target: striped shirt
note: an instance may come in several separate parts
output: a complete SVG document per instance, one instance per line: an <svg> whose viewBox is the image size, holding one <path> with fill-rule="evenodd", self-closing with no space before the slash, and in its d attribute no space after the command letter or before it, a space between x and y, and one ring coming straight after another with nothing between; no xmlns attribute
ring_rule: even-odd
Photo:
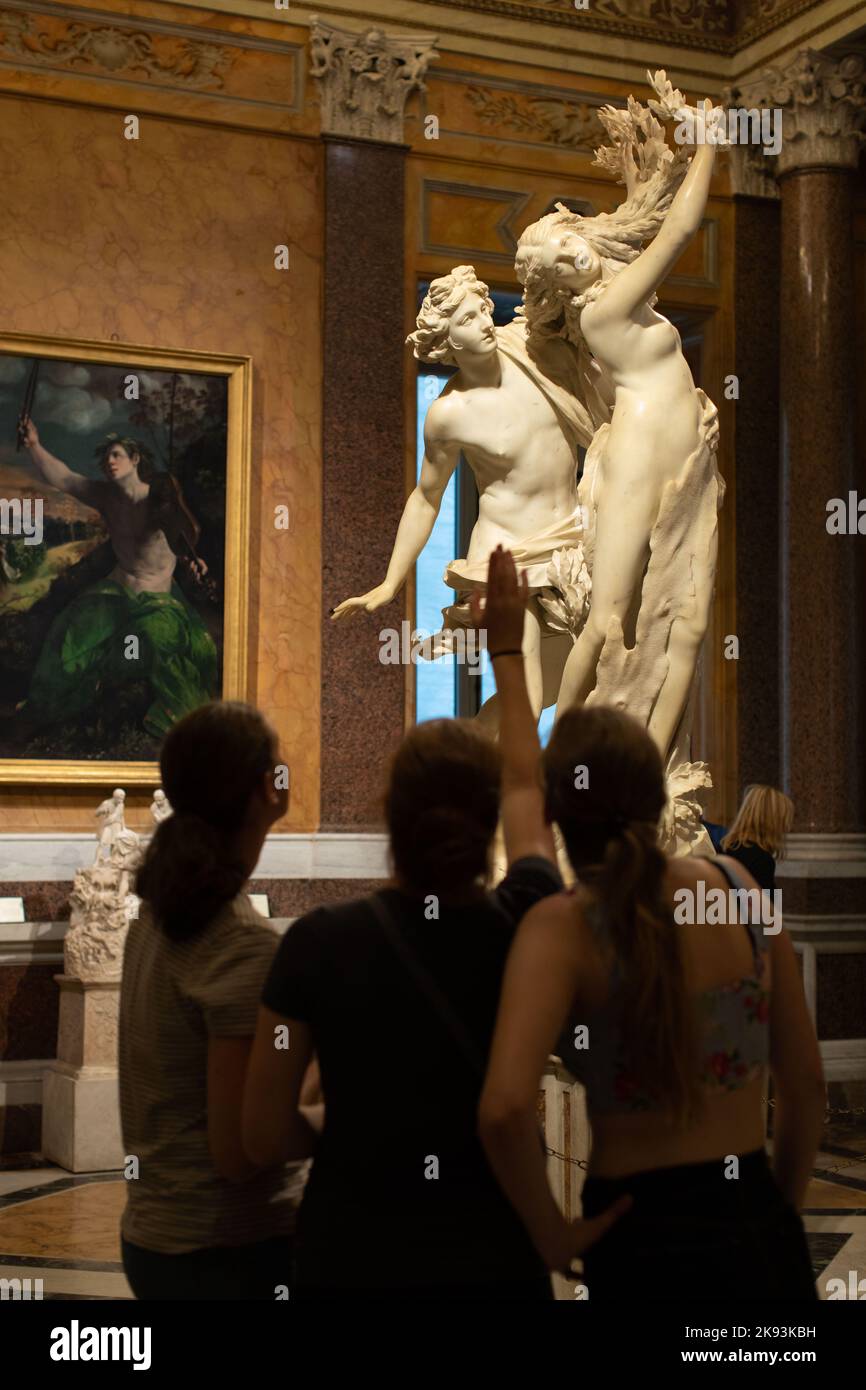
<svg viewBox="0 0 866 1390"><path fill-rule="evenodd" d="M216 1246L237 1246L292 1232L308 1165L294 1164L261 1172L241 1183L231 1183L217 1173L209 1150L207 1120L207 1066L209 1037L252 1038L263 984L279 942L275 930L253 909L245 894L238 894L201 933L186 942L171 941L156 924L146 902L130 928L125 949L119 1020L119 1077L124 1154L139 1158L138 1178L130 1178L121 1232L127 1241L155 1252L176 1253Z"/></svg>

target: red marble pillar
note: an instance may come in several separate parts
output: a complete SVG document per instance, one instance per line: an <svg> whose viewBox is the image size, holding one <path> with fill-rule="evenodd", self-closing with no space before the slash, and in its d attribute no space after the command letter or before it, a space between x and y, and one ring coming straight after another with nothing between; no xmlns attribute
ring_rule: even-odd
<svg viewBox="0 0 866 1390"><path fill-rule="evenodd" d="M864 770L863 697L859 682L858 644L864 617L858 579L859 537L827 533L827 505L831 498L846 498L856 484L854 460L854 307L852 205L853 169L807 167L791 169L781 177L782 225L780 338L782 462L781 523L781 659L782 779L796 803L795 830L807 833L853 832L864 828L863 779Z"/></svg>
<svg viewBox="0 0 866 1390"><path fill-rule="evenodd" d="M318 86L325 162L325 233L323 290L323 625L322 632L320 829L327 831L381 830L381 796L387 758L404 731L406 668L379 661L381 628L399 628L406 612L403 596L371 615L359 614L331 623L330 610L344 599L363 593L383 581L406 496L404 412L405 334L404 311L404 110L409 94L422 89L427 65L435 56L433 34L387 35L377 28L357 33L312 17L310 35L312 74Z"/></svg>
<svg viewBox="0 0 866 1390"><path fill-rule="evenodd" d="M404 616L403 596L369 616L362 613L332 623L328 611L343 599L365 592L383 580L406 495L404 447L404 145L328 137L325 142L325 220L323 430L323 608L321 694L321 830L381 830L380 798L387 755L403 733L405 669L379 662L379 630L399 626Z"/></svg>
<svg viewBox="0 0 866 1390"><path fill-rule="evenodd" d="M736 475L735 504L736 569L738 578L736 630L740 643L737 665L737 764L740 789L752 782L780 786L779 634L776 616L779 611L779 467L779 283L780 209L777 197L744 194L735 189L734 249L735 372L741 387L734 415Z"/></svg>
<svg viewBox="0 0 866 1390"><path fill-rule="evenodd" d="M828 503L865 489L855 455L855 346L852 201L860 138L855 125L864 106L862 61L804 51L770 85L768 105L784 107L785 125L779 164L782 221L780 319L781 455L780 533L781 741L782 780L795 802L795 826L778 873L785 923L801 955L807 1000L814 1015L829 1087L830 1122L841 1126L866 1097L863 1002L866 998L866 843L864 708L860 647L866 614L862 580L862 536L828 532Z"/></svg>

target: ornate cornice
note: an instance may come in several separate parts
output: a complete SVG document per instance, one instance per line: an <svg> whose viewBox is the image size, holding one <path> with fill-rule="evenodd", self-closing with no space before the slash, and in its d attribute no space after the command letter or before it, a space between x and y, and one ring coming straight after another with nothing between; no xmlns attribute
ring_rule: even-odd
<svg viewBox="0 0 866 1390"><path fill-rule="evenodd" d="M132 27L127 23L68 23L63 34L48 31L41 16L18 9L2 7L0 11L0 58L13 61L25 67L59 69L76 73L106 73L131 80L169 82L189 90L220 91L234 56L225 44L203 39L183 37L157 40L142 27Z"/></svg>
<svg viewBox="0 0 866 1390"><path fill-rule="evenodd" d="M320 84L322 133L402 144L404 107L410 92L426 90L423 79L430 61L435 55L435 36L429 33L395 38L374 27L361 33L335 27L312 15L310 47L312 61L311 74Z"/></svg>
<svg viewBox="0 0 866 1390"><path fill-rule="evenodd" d="M565 27L577 31L604 33L630 38L659 41L697 50L733 54L767 33L817 5L821 0L589 0L586 8L577 8L574 0L437 0L437 3L464 10L488 13Z"/></svg>
<svg viewBox="0 0 866 1390"><path fill-rule="evenodd" d="M482 123L497 130L510 129L525 135L534 135L544 142L573 149L593 149L604 133L597 116L598 107L584 102L572 102L561 98L535 96L518 91L512 92L495 91L485 86L475 85L467 88L467 99Z"/></svg>

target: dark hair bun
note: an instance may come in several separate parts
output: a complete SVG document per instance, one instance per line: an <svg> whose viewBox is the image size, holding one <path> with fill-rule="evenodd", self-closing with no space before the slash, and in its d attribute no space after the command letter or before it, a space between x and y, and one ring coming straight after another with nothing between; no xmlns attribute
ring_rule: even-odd
<svg viewBox="0 0 866 1390"><path fill-rule="evenodd" d="M163 788L175 812L157 827L137 878L137 890L168 935L179 940L196 934L241 890L246 874L233 849L236 832L243 823L252 797L275 758L275 736L261 715L249 706L231 702L214 702L193 711L172 728L164 741L160 761Z"/></svg>

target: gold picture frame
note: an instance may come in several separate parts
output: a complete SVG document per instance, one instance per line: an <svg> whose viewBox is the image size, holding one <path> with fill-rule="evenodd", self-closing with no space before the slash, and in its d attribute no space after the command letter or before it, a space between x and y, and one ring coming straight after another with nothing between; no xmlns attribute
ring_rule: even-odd
<svg viewBox="0 0 866 1390"><path fill-rule="evenodd" d="M131 374L137 370L226 377L227 401L225 480L225 521L222 647L222 699L247 698L250 576L250 506L252 427L252 360L249 356L179 351L127 343L13 333L0 334L0 364L5 357L28 358L54 362L126 367ZM154 786L160 779L157 761L66 759L0 757L0 784L17 786L50 785L82 786L95 785Z"/></svg>

